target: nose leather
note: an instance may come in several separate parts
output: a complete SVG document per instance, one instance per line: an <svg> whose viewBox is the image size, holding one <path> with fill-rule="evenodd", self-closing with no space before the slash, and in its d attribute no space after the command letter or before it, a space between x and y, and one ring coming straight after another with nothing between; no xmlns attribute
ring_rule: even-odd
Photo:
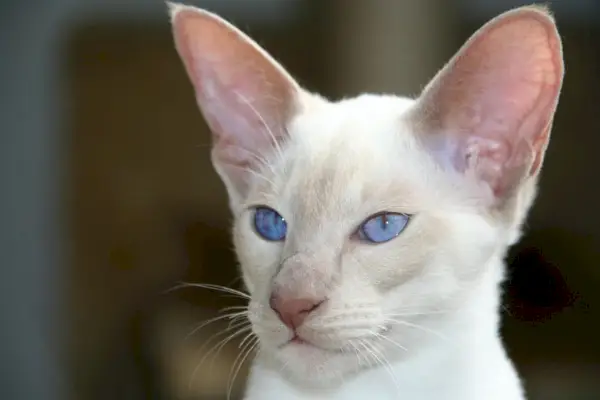
<svg viewBox="0 0 600 400"><path fill-rule="evenodd" d="M324 299L296 298L291 298L276 293L271 296L270 303L271 308L276 312L283 323L291 329L293 330L301 326L307 317L313 312L323 303Z"/></svg>

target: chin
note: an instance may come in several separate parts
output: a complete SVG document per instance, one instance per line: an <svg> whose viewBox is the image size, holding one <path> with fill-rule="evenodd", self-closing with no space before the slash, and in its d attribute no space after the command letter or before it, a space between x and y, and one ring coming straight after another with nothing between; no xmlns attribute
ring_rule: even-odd
<svg viewBox="0 0 600 400"><path fill-rule="evenodd" d="M303 343L290 342L279 348L270 350L270 352L282 371L292 380L313 386L325 386L341 382L347 376L356 373L360 367L355 352L349 351L323 349L314 345L305 342Z"/></svg>

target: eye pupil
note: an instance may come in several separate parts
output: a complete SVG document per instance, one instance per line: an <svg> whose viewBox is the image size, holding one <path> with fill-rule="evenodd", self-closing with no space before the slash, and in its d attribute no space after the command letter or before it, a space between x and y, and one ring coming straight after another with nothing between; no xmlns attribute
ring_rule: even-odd
<svg viewBox="0 0 600 400"><path fill-rule="evenodd" d="M285 239L287 232L287 221L276 211L268 207L257 207L254 211L254 227L257 234L264 239L270 241L281 241Z"/></svg>
<svg viewBox="0 0 600 400"><path fill-rule="evenodd" d="M385 230L388 226L388 221L385 215L382 215L379 217L381 228Z"/></svg>
<svg viewBox="0 0 600 400"><path fill-rule="evenodd" d="M372 243L381 243L389 241L395 238L403 231L407 224L409 219L408 215L397 213L382 213L368 218L360 227L358 231L359 237L363 240Z"/></svg>

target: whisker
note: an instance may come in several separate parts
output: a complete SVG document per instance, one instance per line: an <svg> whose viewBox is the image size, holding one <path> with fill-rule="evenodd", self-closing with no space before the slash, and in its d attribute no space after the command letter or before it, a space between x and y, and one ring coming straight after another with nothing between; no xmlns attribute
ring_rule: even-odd
<svg viewBox="0 0 600 400"><path fill-rule="evenodd" d="M251 331L245 336L244 340L248 337L252 337L253 333L251 329L251 325L246 327L242 328L237 332L236 332L235 336L231 335L228 340L227 340L219 345L219 347L216 351L212 358L212 359L210 366L211 370L214 363L214 362L225 345L240 334L246 332Z"/></svg>
<svg viewBox="0 0 600 400"><path fill-rule="evenodd" d="M387 372L390 376L393 382L396 389L397 394L399 395L401 391L399 383L394 373L393 369L391 365L385 356L373 345L368 343L363 340L360 341L366 349L378 360L381 366L385 368Z"/></svg>
<svg viewBox="0 0 600 400"><path fill-rule="evenodd" d="M231 397L231 393L233 389L237 376L242 366L247 358L252 352L254 348L258 345L259 339L255 336L255 342L249 341L245 344L240 353L236 358L232 366L232 370L235 369L235 372L233 373L233 377L228 383L228 392L227 399L229 400ZM241 359L238 365L238 360L242 355ZM231 371L230 374L231 377Z"/></svg>
<svg viewBox="0 0 600 400"><path fill-rule="evenodd" d="M446 314L452 310L433 310L431 311L418 312L396 313L387 313L384 315L389 316L398 317L419 316L424 316L435 315Z"/></svg>
<svg viewBox="0 0 600 400"><path fill-rule="evenodd" d="M355 344L353 340L352 340L347 343L349 344L357 359L358 365L359 368L364 365L368 366L366 367L371 367L371 363L368 358L367 359L365 355L365 362L363 365L362 356L360 350Z"/></svg>
<svg viewBox="0 0 600 400"><path fill-rule="evenodd" d="M232 318L228 325L228 327L230 327L234 325L236 325L240 322L244 321L249 322L248 319L248 315L246 314L242 314L244 315L239 315Z"/></svg>
<svg viewBox="0 0 600 400"><path fill-rule="evenodd" d="M165 291L165 294L178 290L185 288L201 288L225 293L234 295L240 297L244 299L250 300L250 295L239 290L220 285L215 284L211 284L195 283L182 282L172 288Z"/></svg>
<svg viewBox="0 0 600 400"><path fill-rule="evenodd" d="M375 365L377 365L379 361L378 361L377 357L375 357L371 349L368 347L367 346L364 340L360 339L358 339L358 344L362 346L365 351L366 351L368 355L370 355L375 363ZM367 360L369 363L368 367L370 367L372 366L371 361Z"/></svg>
<svg viewBox="0 0 600 400"><path fill-rule="evenodd" d="M398 325L401 325L420 330L426 333L428 333L450 343L451 343L451 340L445 335L439 332L429 328L420 325L405 321L401 320L391 319L388 321Z"/></svg>
<svg viewBox="0 0 600 400"><path fill-rule="evenodd" d="M252 332L251 330L250 334L249 334L242 340L238 346L239 349L243 348L245 344L245 343L248 339L252 339L254 334L253 330Z"/></svg>
<svg viewBox="0 0 600 400"><path fill-rule="evenodd" d="M385 335L378 332L373 332L374 335L378 338L383 339L389 342L393 345L406 352L408 352L408 349L404 346L401 345L395 341Z"/></svg>
<svg viewBox="0 0 600 400"><path fill-rule="evenodd" d="M220 310L218 311L221 313L229 311L238 310L248 310L248 305L245 305L241 306L231 306L223 308Z"/></svg>
<svg viewBox="0 0 600 400"><path fill-rule="evenodd" d="M242 330L247 331L251 326L250 322L246 324L240 323L228 328L217 332L212 335L202 344L198 350L199 353L201 353L205 347L211 344L212 340L221 335L226 334L232 331L235 331L234 334L239 332ZM230 336L220 340L211 350L218 346L223 340L227 340ZM238 329L240 330L235 330Z"/></svg>
<svg viewBox="0 0 600 400"><path fill-rule="evenodd" d="M230 287L234 285L236 283L242 280L242 276L240 275L238 275L230 281L224 286Z"/></svg>
<svg viewBox="0 0 600 400"><path fill-rule="evenodd" d="M223 315L220 315L205 321L196 327L189 333L188 333L184 339L184 341L188 340L189 338L205 327L220 320L222 320L228 318L233 319L239 316L244 316L246 312L240 312L236 313L231 313Z"/></svg>
<svg viewBox="0 0 600 400"><path fill-rule="evenodd" d="M231 321L226 329L218 331L209 337L199 349L198 352L202 352L204 348L212 342L212 340L220 335L230 332L239 328L242 332L247 330L251 328L251 323L247 320L237 321L234 325ZM235 333L238 333L240 331L234 333L234 336L223 339L214 346L205 356L205 357L209 355L211 351L224 341L225 341L224 345L235 336ZM202 327L202 325L195 329L188 337L192 335L197 330ZM206 322L216 322L210 320ZM227 317L227 315L221 317ZM203 361L201 360L200 365Z"/></svg>
<svg viewBox="0 0 600 400"><path fill-rule="evenodd" d="M336 323L324 324L319 325L319 331L323 333L327 333L330 331L336 331L342 328L344 329L363 330L369 333L372 329L370 325L365 325L365 322L350 323L342 322Z"/></svg>
<svg viewBox="0 0 600 400"><path fill-rule="evenodd" d="M234 322L233 321L228 324L227 330L232 330L242 326L251 326L251 323L246 319L240 317L241 319Z"/></svg>
<svg viewBox="0 0 600 400"><path fill-rule="evenodd" d="M189 388L190 390L197 372L199 368L204 362L208 356L218 348L219 351L230 341L241 334L251 329L251 326L246 326L248 327L241 328L235 332L220 341L216 344L204 355L200 361L193 370L192 375L189 382ZM227 332L225 331L220 331L217 335L213 335L202 347L209 343L214 337Z"/></svg>

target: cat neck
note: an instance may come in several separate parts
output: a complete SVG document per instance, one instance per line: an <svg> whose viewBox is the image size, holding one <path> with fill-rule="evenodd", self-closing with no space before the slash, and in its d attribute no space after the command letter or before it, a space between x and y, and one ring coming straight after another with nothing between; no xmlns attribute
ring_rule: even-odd
<svg viewBox="0 0 600 400"><path fill-rule="evenodd" d="M494 257L486 267L488 272L477 289L473 291L460 309L441 318L431 330L440 333L435 337L431 337L426 346L421 346L414 354L394 356L385 354L389 364L364 370L342 380L333 387L317 387L295 381L283 373L281 366L267 355L261 354L254 361L247 387L246 400L325 400L361 400L371 398L379 400L396 399L400 398L410 400L444 399L449 400L479 400L483 398L490 400L519 400L524 399L520 383L513 366L507 357L498 333L499 327L500 284L504 274L503 257Z"/></svg>

